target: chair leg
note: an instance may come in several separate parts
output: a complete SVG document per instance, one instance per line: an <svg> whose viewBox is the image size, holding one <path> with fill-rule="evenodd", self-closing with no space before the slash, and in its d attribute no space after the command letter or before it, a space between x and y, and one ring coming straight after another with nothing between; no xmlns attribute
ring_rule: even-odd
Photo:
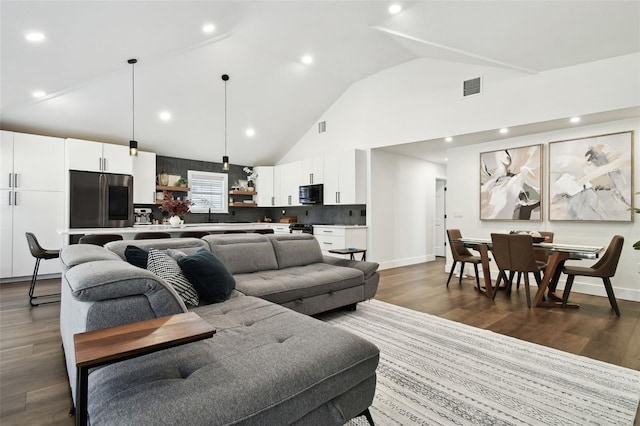
<svg viewBox="0 0 640 426"><path fill-rule="evenodd" d="M529 275L528 273L524 273L524 279L526 294L527 304L528 308L531 308L531 297L530 290Z"/></svg>
<svg viewBox="0 0 640 426"><path fill-rule="evenodd" d="M604 284L610 303L611 306L614 310L617 316L620 316L620 312L617 303L612 286L612 285L609 278L607 277L603 277L603 280Z"/></svg>
<svg viewBox="0 0 640 426"><path fill-rule="evenodd" d="M513 279L515 274L515 272L511 270L507 281L506 284L505 294L510 296L511 295Z"/></svg>
<svg viewBox="0 0 640 426"><path fill-rule="evenodd" d="M523 273L519 271L517 275L517 290L519 290L520 286L521 278L522 274Z"/></svg>
<svg viewBox="0 0 640 426"><path fill-rule="evenodd" d="M464 274L464 268L465 262L461 262L460 272L459 279L459 285L461 285L461 281Z"/></svg>
<svg viewBox="0 0 640 426"><path fill-rule="evenodd" d="M505 281L505 285L507 285L508 281L505 272L502 270L500 270L498 275L493 293L492 299L495 300L500 284L503 280Z"/></svg>
<svg viewBox="0 0 640 426"><path fill-rule="evenodd" d="M37 279L38 271L41 258L36 258L36 261L30 285L29 292L29 301L30 305L34 307L40 305L54 303L58 303L60 300L54 300L38 303L34 303L33 301L38 298L47 297L60 296L60 293L51 294L47 294L39 296L34 296L35 286Z"/></svg>
<svg viewBox="0 0 640 426"><path fill-rule="evenodd" d="M571 289L575 276L573 275L568 275L565 285L562 301L562 306L565 308L568 301L568 299Z"/></svg>
<svg viewBox="0 0 640 426"><path fill-rule="evenodd" d="M457 262L457 261L454 260L454 262L450 271L448 279L446 285L448 287L453 274L454 273Z"/></svg>

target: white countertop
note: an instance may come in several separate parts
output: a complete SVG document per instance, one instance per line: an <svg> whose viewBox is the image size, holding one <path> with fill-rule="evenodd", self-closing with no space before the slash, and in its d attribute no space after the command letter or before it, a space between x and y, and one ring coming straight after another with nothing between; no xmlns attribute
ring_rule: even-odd
<svg viewBox="0 0 640 426"><path fill-rule="evenodd" d="M185 231L221 231L237 229L250 230L271 228L271 223L195 223L193 224L186 224L176 227L169 225L134 225L133 227L119 228L73 228L57 229L57 233L61 235L103 234L113 234L128 235L140 232L148 232L159 231L173 233L177 233Z"/></svg>
<svg viewBox="0 0 640 426"><path fill-rule="evenodd" d="M326 228L331 228L350 229L367 228L367 226L365 225L313 225L315 229L321 227Z"/></svg>

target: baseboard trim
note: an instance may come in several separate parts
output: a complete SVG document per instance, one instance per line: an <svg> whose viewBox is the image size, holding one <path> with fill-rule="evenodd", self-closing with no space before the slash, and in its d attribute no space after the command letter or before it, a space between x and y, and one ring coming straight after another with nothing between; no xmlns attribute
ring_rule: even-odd
<svg viewBox="0 0 640 426"><path fill-rule="evenodd" d="M383 270L388 269L405 266L433 261L435 260L436 256L432 254L430 255L420 256L408 258L400 259L396 259L389 261L385 261L379 262L379 270Z"/></svg>

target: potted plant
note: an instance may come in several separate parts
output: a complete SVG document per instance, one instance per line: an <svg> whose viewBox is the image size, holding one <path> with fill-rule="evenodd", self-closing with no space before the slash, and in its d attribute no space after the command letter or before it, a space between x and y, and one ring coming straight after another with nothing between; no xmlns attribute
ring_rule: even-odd
<svg viewBox="0 0 640 426"><path fill-rule="evenodd" d="M247 175L247 181L248 179L247 185L249 190L251 191L254 189L255 185L255 180L257 179L258 175L254 171L254 170L248 167L244 167L243 170Z"/></svg>
<svg viewBox="0 0 640 426"><path fill-rule="evenodd" d="M188 182L186 178L180 177L176 182L176 186L181 187L186 187L188 186Z"/></svg>
<svg viewBox="0 0 640 426"><path fill-rule="evenodd" d="M161 210L170 214L169 222L172 226L176 227L180 225L182 218L180 217L186 214L190 212L191 201L187 199L183 200L179 200L174 197L173 193L167 191L163 191L163 201L161 205Z"/></svg>

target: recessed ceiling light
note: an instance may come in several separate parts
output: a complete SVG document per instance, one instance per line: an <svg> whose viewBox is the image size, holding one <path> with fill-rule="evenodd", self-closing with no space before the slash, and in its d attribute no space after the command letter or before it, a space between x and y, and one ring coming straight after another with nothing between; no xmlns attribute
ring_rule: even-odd
<svg viewBox="0 0 640 426"><path fill-rule="evenodd" d="M402 10L402 6L399 4L394 4L389 7L389 13L393 14L397 14L398 13Z"/></svg>
<svg viewBox="0 0 640 426"><path fill-rule="evenodd" d="M32 92L32 96L35 98L40 98L46 96L46 92L45 92L41 90L37 90L37 91Z"/></svg>
<svg viewBox="0 0 640 426"><path fill-rule="evenodd" d="M509 130L508 128L502 128L498 131L502 134L507 134Z"/></svg>
<svg viewBox="0 0 640 426"><path fill-rule="evenodd" d="M250 128L246 130L245 133L248 137L253 137L255 134L255 130L252 128Z"/></svg>
<svg viewBox="0 0 640 426"><path fill-rule="evenodd" d="M44 34L39 32L30 32L32 33L27 33L25 36L26 40L30 42L38 42L42 41L46 38Z"/></svg>
<svg viewBox="0 0 640 426"><path fill-rule="evenodd" d="M451 137L446 137L445 140L445 142L452 142L453 138Z"/></svg>
<svg viewBox="0 0 640 426"><path fill-rule="evenodd" d="M313 57L309 55L306 55L301 58L302 63L306 64L307 65L311 64L313 61Z"/></svg>
<svg viewBox="0 0 640 426"><path fill-rule="evenodd" d="M570 118L570 122L573 123L577 123L581 121L581 118L576 116L577 117L574 117Z"/></svg>
<svg viewBox="0 0 640 426"><path fill-rule="evenodd" d="M445 162L448 162L448 158L446 156L444 159Z"/></svg>
<svg viewBox="0 0 640 426"><path fill-rule="evenodd" d="M210 33L214 32L215 28L216 27L212 24L206 24L202 27L202 31L205 33Z"/></svg>
<svg viewBox="0 0 640 426"><path fill-rule="evenodd" d="M169 121L172 117L171 113L167 111L163 111L159 113L159 115L160 119L164 121Z"/></svg>

